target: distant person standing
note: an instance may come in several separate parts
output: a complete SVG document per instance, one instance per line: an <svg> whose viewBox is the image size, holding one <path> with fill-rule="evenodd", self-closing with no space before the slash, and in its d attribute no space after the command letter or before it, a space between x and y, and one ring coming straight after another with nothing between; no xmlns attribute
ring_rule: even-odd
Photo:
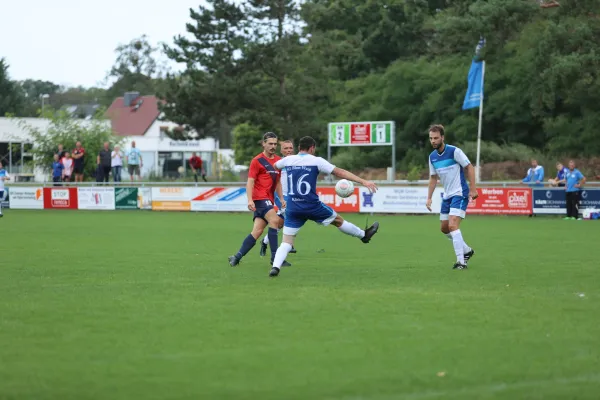
<svg viewBox="0 0 600 400"><path fill-rule="evenodd" d="M3 216L2 211L2 200L4 197L4 193L5 181L11 180L10 179L10 177L7 172L3 167L2 163L0 161L0 217L2 217Z"/></svg>
<svg viewBox="0 0 600 400"><path fill-rule="evenodd" d="M82 146L81 142L78 141L75 148L72 152L72 157L74 161L74 166L75 182L83 182L84 169L85 161L85 150Z"/></svg>
<svg viewBox="0 0 600 400"><path fill-rule="evenodd" d="M136 146L136 142L132 141L130 150L127 153L127 158L128 170L130 177L132 183L134 180L134 175L137 175L137 181L141 180L141 173L140 171L143 165L142 162L142 158L140 150Z"/></svg>
<svg viewBox="0 0 600 400"><path fill-rule="evenodd" d="M59 144L58 147L58 151L54 154L57 154L60 162L61 161L64 157L66 152L65 152L62 144Z"/></svg>
<svg viewBox="0 0 600 400"><path fill-rule="evenodd" d="M108 183L110 174L112 161L111 156L111 152L109 148L109 143L105 142L102 149L99 153L97 157L97 164L99 167L98 171L99 173L99 182L103 182Z"/></svg>
<svg viewBox="0 0 600 400"><path fill-rule="evenodd" d="M52 164L52 179L54 183L54 186L62 186L60 182L62 181L63 171L64 167L62 163L60 162L58 153L54 155L54 160Z"/></svg>
<svg viewBox="0 0 600 400"><path fill-rule="evenodd" d="M189 164L193 172L194 176L195 182L198 182L198 174L200 173L202 178L206 183L207 181L205 173L205 172L202 167L203 162L201 158L197 156L196 152L193 152L191 157L189 161Z"/></svg>
<svg viewBox="0 0 600 400"><path fill-rule="evenodd" d="M567 215L564 220L573 220L578 219L581 187L585 184L586 180L584 176L579 170L575 168L575 162L571 160L563 182L566 184L566 197Z"/></svg>
<svg viewBox="0 0 600 400"><path fill-rule="evenodd" d="M62 178L63 182L70 182L74 167L74 161L70 156L70 155L67 151L64 158L61 161L63 165Z"/></svg>
<svg viewBox="0 0 600 400"><path fill-rule="evenodd" d="M122 153L120 150L119 146L115 146L111 154L111 165L113 177L114 182L121 182L121 174L123 162L122 157Z"/></svg>

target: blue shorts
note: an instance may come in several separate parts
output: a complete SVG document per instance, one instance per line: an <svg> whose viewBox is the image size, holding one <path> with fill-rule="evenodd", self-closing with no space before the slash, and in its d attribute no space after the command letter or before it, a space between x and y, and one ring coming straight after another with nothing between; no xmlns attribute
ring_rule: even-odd
<svg viewBox="0 0 600 400"><path fill-rule="evenodd" d="M266 222L268 222L265 217L268 212L274 208L274 207L273 203L269 200L255 200L254 202L256 210L254 211L253 220L257 218L263 219Z"/></svg>
<svg viewBox="0 0 600 400"><path fill-rule="evenodd" d="M301 227L305 224L306 221L310 220L322 225L327 226L337 217L337 213L330 207L321 202L312 207L300 210L294 210L286 209L286 217L284 223L283 233L287 235L296 235Z"/></svg>
<svg viewBox="0 0 600 400"><path fill-rule="evenodd" d="M468 206L469 202L469 198L461 196L454 196L447 199L442 199L441 209L440 216L440 220L449 220L449 215L458 216L464 219L466 215L466 210Z"/></svg>

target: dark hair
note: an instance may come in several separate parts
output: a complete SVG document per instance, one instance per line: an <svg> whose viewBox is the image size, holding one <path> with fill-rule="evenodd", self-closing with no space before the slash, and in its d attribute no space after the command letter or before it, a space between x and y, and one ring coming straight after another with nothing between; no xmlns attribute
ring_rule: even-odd
<svg viewBox="0 0 600 400"><path fill-rule="evenodd" d="M434 124L429 127L429 132L435 132L439 133L442 138L445 134L445 130L443 125L439 124Z"/></svg>
<svg viewBox="0 0 600 400"><path fill-rule="evenodd" d="M265 142L269 139L273 139L271 138L277 139L277 135L275 133L271 132L268 132L263 135L263 142Z"/></svg>
<svg viewBox="0 0 600 400"><path fill-rule="evenodd" d="M299 141L298 148L299 151L306 151L310 149L312 147L316 146L316 142L313 138L309 136L304 136L306 137L302 137Z"/></svg>

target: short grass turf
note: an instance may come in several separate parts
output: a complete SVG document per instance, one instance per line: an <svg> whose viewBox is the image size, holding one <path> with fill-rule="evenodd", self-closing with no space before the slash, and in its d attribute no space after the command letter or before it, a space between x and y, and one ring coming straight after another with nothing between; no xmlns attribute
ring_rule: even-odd
<svg viewBox="0 0 600 400"><path fill-rule="evenodd" d="M278 279L268 279L269 260L259 258L257 245L236 269L228 266L227 256L236 253L252 222L248 214L199 213L43 211L7 210L0 222L0 399L462 399L598 399L600 395L600 223L589 221L563 221L556 218L500 217L468 217L461 226L465 238L477 251L466 272L451 270L454 258L451 244L439 231L436 216L380 216L381 229L368 246L331 228L307 224L297 241L298 253L287 258L294 266L283 269ZM347 215L348 219L363 226L365 215Z"/></svg>

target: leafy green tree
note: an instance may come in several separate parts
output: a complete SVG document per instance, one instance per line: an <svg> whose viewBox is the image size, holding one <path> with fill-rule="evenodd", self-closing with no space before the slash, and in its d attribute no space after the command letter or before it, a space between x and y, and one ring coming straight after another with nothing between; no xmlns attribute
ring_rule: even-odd
<svg viewBox="0 0 600 400"><path fill-rule="evenodd" d="M249 165L253 157L254 157L262 151L261 141L262 135L260 129L248 123L243 123L236 126L233 131L234 140L233 145L235 160L236 164L241 165Z"/></svg>
<svg viewBox="0 0 600 400"><path fill-rule="evenodd" d="M107 91L105 95L109 102L129 91L136 91L143 95L158 95L164 88L164 80L167 68L164 62L161 62L160 56L159 47L152 45L146 35L142 35L141 37L132 39L129 43L120 45L115 49L116 59L114 64L108 74L107 79L115 80Z"/></svg>
<svg viewBox="0 0 600 400"><path fill-rule="evenodd" d="M191 22L186 25L187 36L179 35L175 37L173 46L163 46L168 59L187 66L180 75L170 75L161 94L165 101L161 108L164 113L164 119L176 122L184 126L191 136L196 134L200 137L216 136L224 147L231 144L231 119L240 107L246 86L241 81L241 69L237 55L242 54L245 47L248 31L244 25L245 15L242 7L230 1L222 0L209 0L206 6L199 6L197 10L190 9Z"/></svg>
<svg viewBox="0 0 600 400"><path fill-rule="evenodd" d="M9 114L22 115L24 103L24 96L22 91L16 83L10 79L8 72L8 64L4 58L0 58L0 117Z"/></svg>

